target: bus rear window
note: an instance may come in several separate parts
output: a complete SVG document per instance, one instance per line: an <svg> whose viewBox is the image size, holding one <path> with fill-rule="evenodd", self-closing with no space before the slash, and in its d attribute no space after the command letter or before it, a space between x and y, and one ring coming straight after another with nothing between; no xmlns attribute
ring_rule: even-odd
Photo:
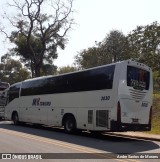
<svg viewBox="0 0 160 162"><path fill-rule="evenodd" d="M127 66L127 86L133 87L134 89L143 90L148 90L149 88L150 77L150 73L148 71L135 67L131 66Z"/></svg>

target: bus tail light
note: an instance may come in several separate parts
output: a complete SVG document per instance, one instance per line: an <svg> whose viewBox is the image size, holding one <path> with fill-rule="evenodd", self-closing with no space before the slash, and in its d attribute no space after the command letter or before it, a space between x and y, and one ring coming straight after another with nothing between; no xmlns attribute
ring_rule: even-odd
<svg viewBox="0 0 160 162"><path fill-rule="evenodd" d="M117 122L120 123L121 123L121 109L120 102L118 102L117 107Z"/></svg>
<svg viewBox="0 0 160 162"><path fill-rule="evenodd" d="M151 105L149 116L149 123L151 126L152 114L152 107Z"/></svg>

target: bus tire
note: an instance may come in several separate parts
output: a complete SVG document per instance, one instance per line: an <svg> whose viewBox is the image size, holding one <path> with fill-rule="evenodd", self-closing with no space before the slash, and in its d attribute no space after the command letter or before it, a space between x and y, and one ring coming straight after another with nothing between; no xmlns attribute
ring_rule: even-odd
<svg viewBox="0 0 160 162"><path fill-rule="evenodd" d="M12 116L12 118L14 125L18 125L19 124L19 120L18 113L16 112L14 112Z"/></svg>
<svg viewBox="0 0 160 162"><path fill-rule="evenodd" d="M74 132L76 128L76 122L74 118L75 117L69 116L68 116L65 118L64 125L65 132L69 134Z"/></svg>

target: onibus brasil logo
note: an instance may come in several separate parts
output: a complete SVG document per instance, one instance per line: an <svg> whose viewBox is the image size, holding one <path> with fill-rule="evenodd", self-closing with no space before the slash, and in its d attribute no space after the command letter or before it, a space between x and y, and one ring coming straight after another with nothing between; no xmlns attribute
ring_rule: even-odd
<svg viewBox="0 0 160 162"><path fill-rule="evenodd" d="M33 98L32 105L33 106L50 106L51 104L51 102L49 101L41 101L41 98Z"/></svg>

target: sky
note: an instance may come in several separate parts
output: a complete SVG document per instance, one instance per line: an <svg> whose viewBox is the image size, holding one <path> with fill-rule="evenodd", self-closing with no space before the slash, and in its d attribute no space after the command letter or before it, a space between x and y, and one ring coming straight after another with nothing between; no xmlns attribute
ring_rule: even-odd
<svg viewBox="0 0 160 162"><path fill-rule="evenodd" d="M73 4L73 8L77 11L74 13L74 17L76 25L74 25L72 29L68 34L68 42L66 46L65 50L58 49L58 59L53 63L59 67L70 65L71 66L73 64L75 55L82 50L95 45L95 41L102 41L111 30L118 30L124 33L125 35L136 28L136 26L141 25L145 25L150 24L155 21L160 22L160 9L159 11L160 4L160 0L75 0ZM0 35L0 57L7 52L8 47L10 47L10 44L6 43L4 35ZM3 0L3 3L1 3L0 6L2 5L1 13L3 9L3 4L7 0Z"/></svg>

